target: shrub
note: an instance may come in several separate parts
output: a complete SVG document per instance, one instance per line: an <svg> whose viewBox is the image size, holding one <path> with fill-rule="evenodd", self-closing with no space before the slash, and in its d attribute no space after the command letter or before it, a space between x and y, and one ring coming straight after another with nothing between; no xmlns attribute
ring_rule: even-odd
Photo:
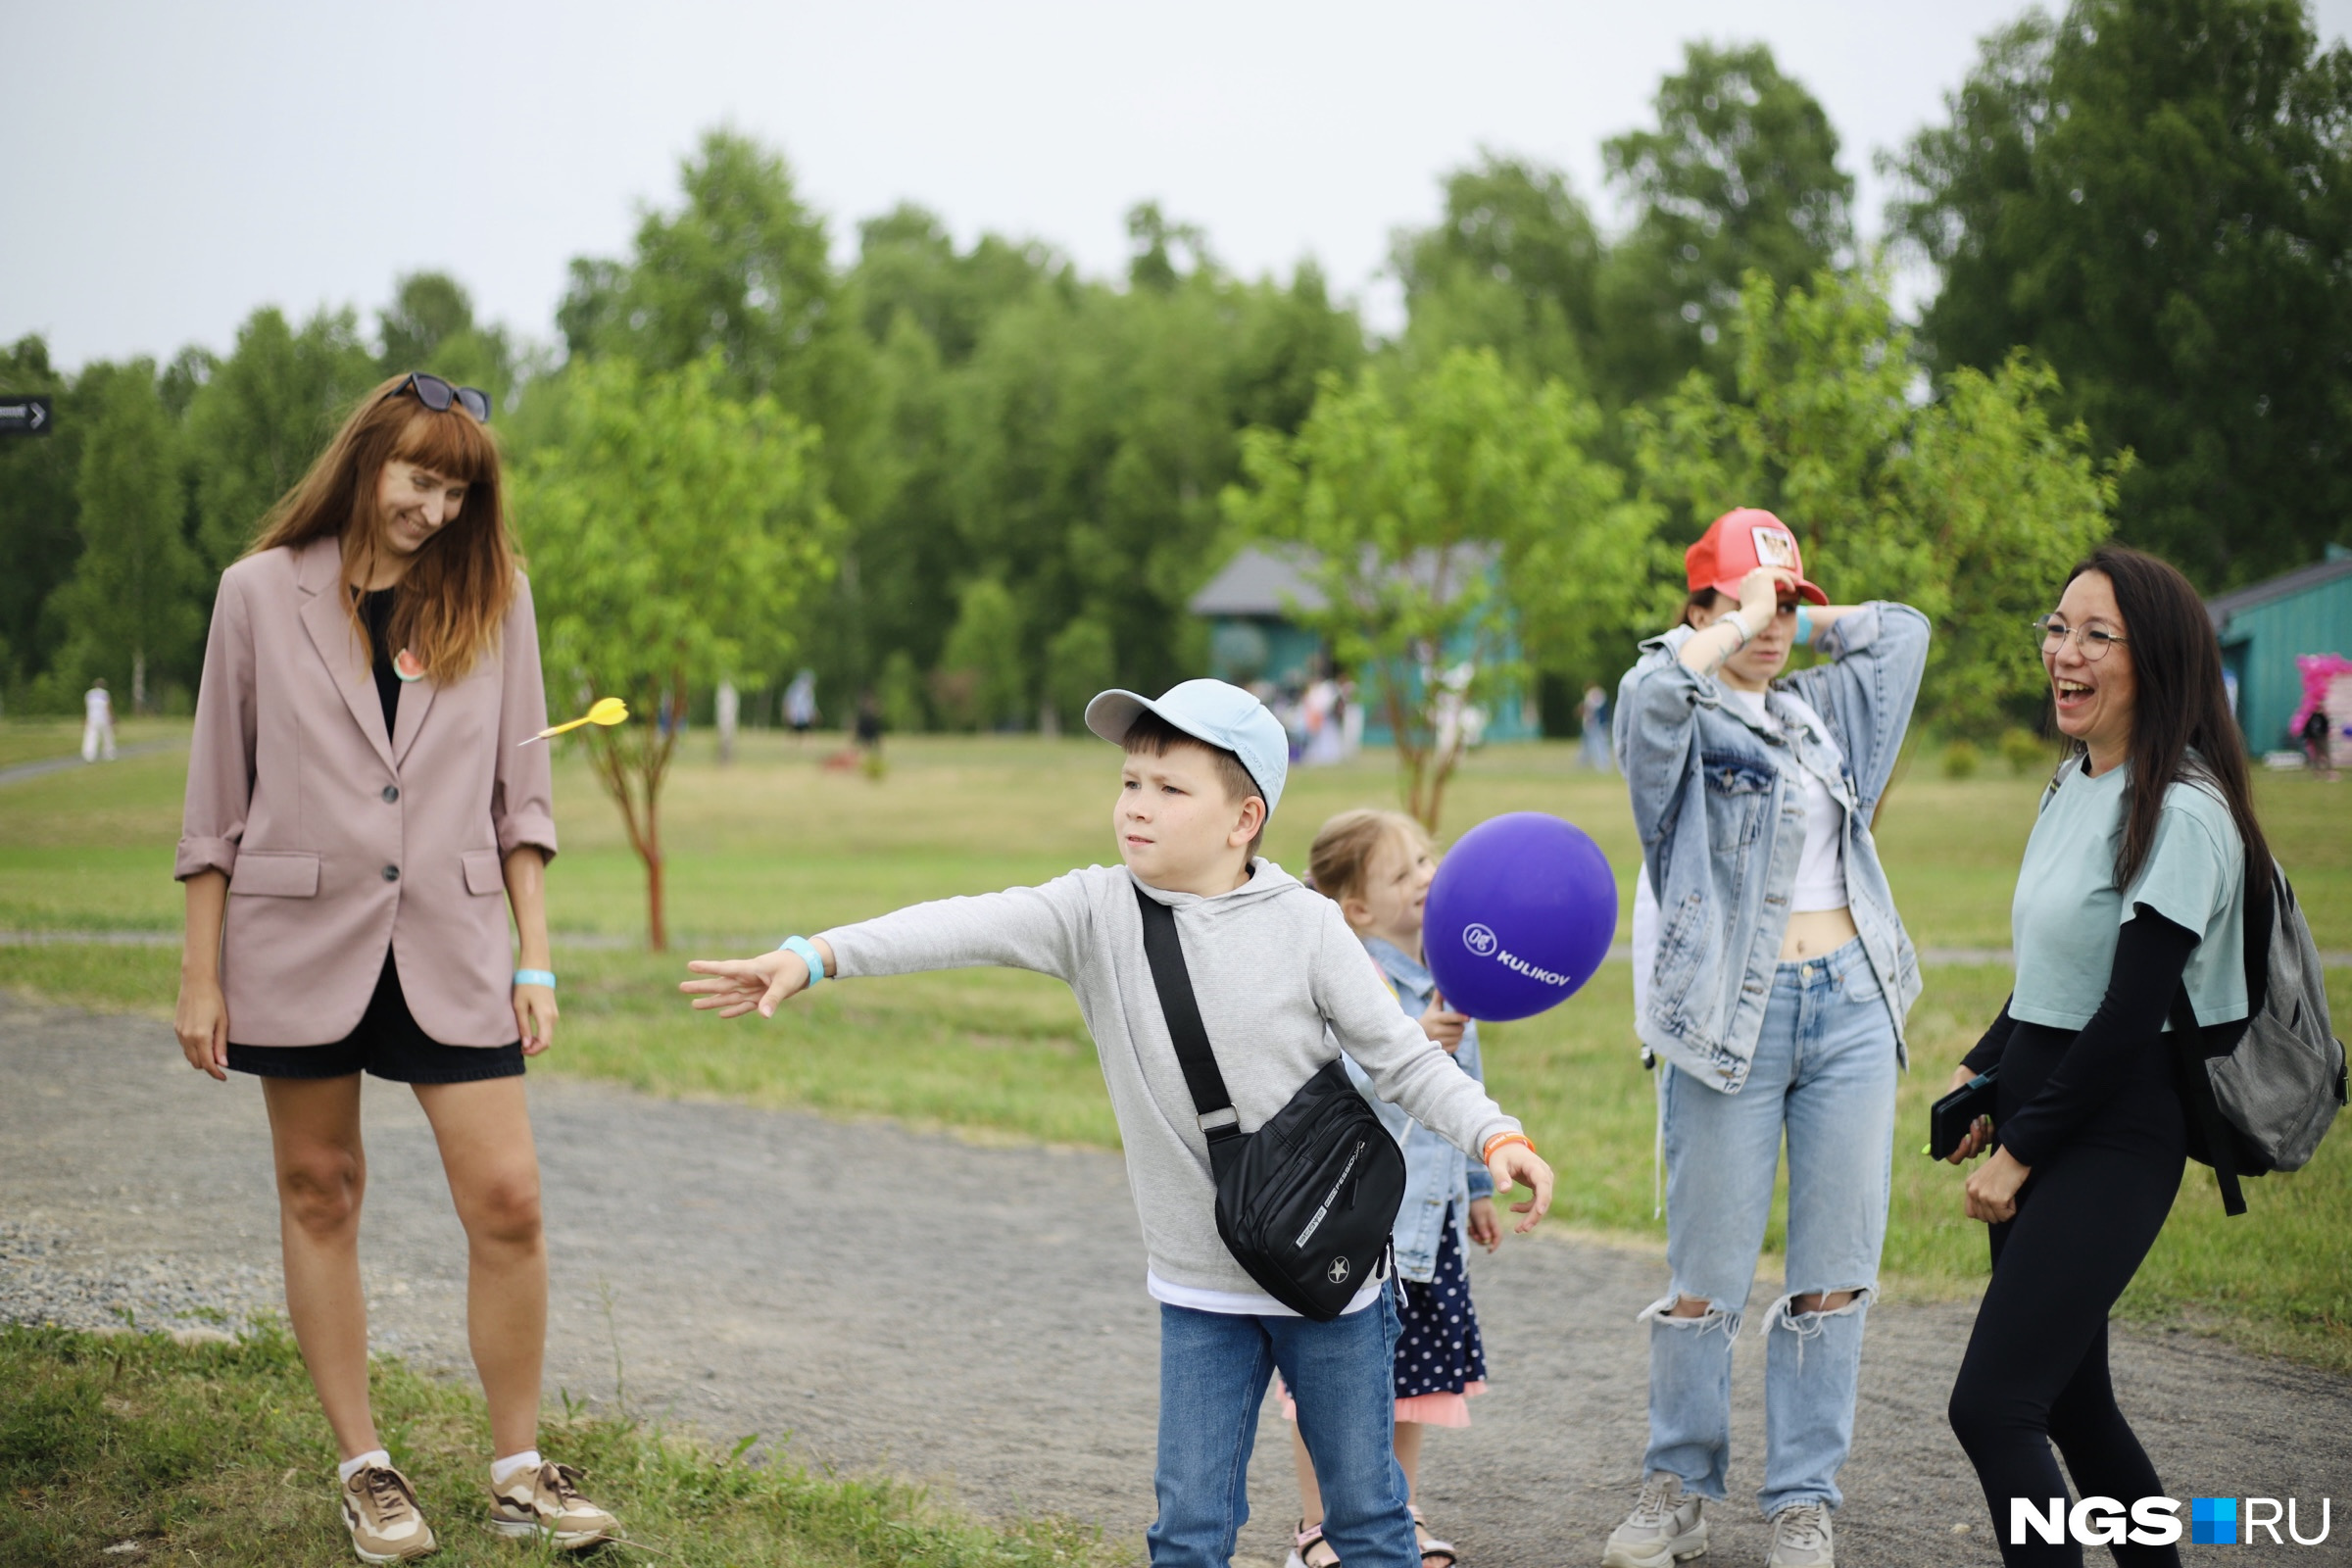
<svg viewBox="0 0 2352 1568"><path fill-rule="evenodd" d="M2050 760L2050 748L2043 740L2025 728L2013 727L2004 732L1999 743L2000 753L2015 774L2022 777L2038 767L2047 765Z"/></svg>
<svg viewBox="0 0 2352 1568"><path fill-rule="evenodd" d="M1941 765L1944 776L1949 779L1962 780L1974 777L1980 769L1982 758L1979 748L1967 739L1950 741L1943 754Z"/></svg>

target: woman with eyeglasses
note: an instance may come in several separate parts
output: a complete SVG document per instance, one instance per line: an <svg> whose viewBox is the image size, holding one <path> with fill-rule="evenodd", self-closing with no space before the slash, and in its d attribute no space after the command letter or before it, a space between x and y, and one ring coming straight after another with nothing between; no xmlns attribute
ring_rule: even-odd
<svg viewBox="0 0 2352 1568"><path fill-rule="evenodd" d="M468 1333L492 1424L490 1528L572 1550L612 1537L616 1521L577 1492L576 1472L536 1452L548 1289L536 1158L523 1089L524 1058L549 1049L557 1016L544 904L544 865L557 849L547 748L523 744L547 724L532 601L509 533L487 395L417 372L372 391L220 580L200 690L175 874L185 884L186 931L175 1029L190 1066L224 1082L231 1071L259 1077L271 1132L290 1321L340 1451L340 1508L360 1559L376 1564L424 1556L436 1544L414 1490L380 1443L369 1407L367 1316L357 1247L366 1170L361 1134L361 1073L410 1085L431 1125L468 1250ZM521 950L510 963L509 908Z"/></svg>
<svg viewBox="0 0 2352 1568"><path fill-rule="evenodd" d="M1980 1474L2006 1564L2081 1564L2081 1546L2027 1531L2025 1544L2011 1542L2012 1498L2044 1512L2070 1490L2050 1449L2055 1443L2077 1494L2133 1501L2167 1494L2115 1398L2108 1367L2108 1314L2159 1235L2180 1184L2190 1139L2167 1021L2183 988L2202 1027L2247 1014L2243 945L2245 866L2272 863L2253 807L2244 751L2226 696L2220 648L2200 597L2177 569L2140 552L2105 546L2077 566L2035 632L2067 759L2043 796L2013 897L2014 993L1950 1081L1955 1089L1994 1071L1996 1110L1949 1156L1956 1164L1990 1147L1992 1155L1966 1180L1965 1212L1988 1225L1992 1273L1949 1403L1950 1422ZM2110 1547L2118 1563L2178 1564L2176 1546L2123 1542Z"/></svg>
<svg viewBox="0 0 2352 1568"><path fill-rule="evenodd" d="M1744 1322L1785 1140L1789 1164L1786 1283L1760 1325L1766 1344L1766 1452L1759 1505L1772 1524L1771 1568L1833 1568L1837 1477L1850 1447L1863 1331L1885 1237L1895 1099L1907 1010L1920 992L1917 962L1876 853L1870 825L1900 750L1926 661L1931 627L1918 611L1887 601L1837 608L1807 579L1795 535L1771 513L1745 508L1722 515L1685 557L1690 592L1682 624L1649 641L1621 685L1615 737L1645 859L1636 895L1637 1033L1657 1069L1671 1291L1642 1315L1650 1330L1649 1438L1639 1499L1604 1546L1604 1568L1665 1568L1707 1549L1706 1502L1725 1499L1730 1458L1732 1347ZM1827 659L1785 678L1782 673L1799 643Z"/></svg>

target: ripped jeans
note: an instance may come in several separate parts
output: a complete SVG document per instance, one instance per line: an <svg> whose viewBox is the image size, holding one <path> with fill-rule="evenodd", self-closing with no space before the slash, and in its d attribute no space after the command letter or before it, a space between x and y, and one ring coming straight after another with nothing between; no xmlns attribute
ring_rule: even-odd
<svg viewBox="0 0 2352 1568"><path fill-rule="evenodd" d="M1651 1325L1649 1442L1643 1473L1673 1473L1693 1495L1724 1500L1729 1460L1732 1363L1767 1224L1784 1131L1790 1160L1786 1291L1766 1318L1766 1465L1759 1502L1767 1517L1802 1500L1839 1505L1837 1476L1850 1448L1864 1323L1885 1239L1898 1064L1892 1023L1859 940L1822 958L1779 963L1749 1079L1738 1095L1723 1095L1673 1067L1659 1067L1672 1292L1642 1316ZM1797 1314L1790 1309L1794 1296L1862 1292L1840 1310ZM1670 1317L1679 1297L1708 1301L1701 1317Z"/></svg>

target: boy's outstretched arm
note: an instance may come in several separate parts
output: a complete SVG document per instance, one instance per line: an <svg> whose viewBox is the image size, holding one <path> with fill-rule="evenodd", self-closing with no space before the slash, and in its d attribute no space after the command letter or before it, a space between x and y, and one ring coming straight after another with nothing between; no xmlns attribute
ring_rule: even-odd
<svg viewBox="0 0 2352 1568"><path fill-rule="evenodd" d="M821 956L826 977L870 976L974 966L1017 966L1069 982L1089 927L1089 886L1112 875L1125 887L1128 873L1094 870L1068 874L1042 885L915 905L808 938ZM791 951L781 949L753 958L732 960L697 959L687 965L696 977L680 983L695 1006L733 1019L755 1010L768 1018L783 1002L812 982L805 962Z"/></svg>
<svg viewBox="0 0 2352 1568"><path fill-rule="evenodd" d="M692 1006L699 1010L716 1009L722 1018L736 1018L756 1009L764 1017L771 1017L779 1004L808 987L813 978L804 960L791 951L779 950L749 959L690 960L688 967L698 977L681 983L679 989L693 998ZM829 972L838 967L829 945L820 937L812 943Z"/></svg>

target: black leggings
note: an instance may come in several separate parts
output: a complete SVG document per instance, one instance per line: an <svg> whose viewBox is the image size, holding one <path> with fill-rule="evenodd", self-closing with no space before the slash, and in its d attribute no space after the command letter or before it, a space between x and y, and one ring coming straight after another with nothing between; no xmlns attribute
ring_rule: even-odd
<svg viewBox="0 0 2352 1568"><path fill-rule="evenodd" d="M2075 1143L2033 1174L2012 1220L1989 1228L1993 1271L1949 1403L1950 1423L1980 1475L2005 1564L2082 1564L2080 1545L2046 1544L2029 1528L2027 1545L2009 1544L2012 1497L2030 1498L2038 1512L2069 1493L2049 1446L2055 1442L2081 1495L2112 1496L2128 1507L2137 1497L2166 1494L2157 1474L2114 1398L2108 1367L2108 1313L2159 1235L2180 1185L2185 1156L2178 1140L2162 1151ZM2117 1563L2179 1565L2178 1547L2124 1544L2110 1547Z"/></svg>

